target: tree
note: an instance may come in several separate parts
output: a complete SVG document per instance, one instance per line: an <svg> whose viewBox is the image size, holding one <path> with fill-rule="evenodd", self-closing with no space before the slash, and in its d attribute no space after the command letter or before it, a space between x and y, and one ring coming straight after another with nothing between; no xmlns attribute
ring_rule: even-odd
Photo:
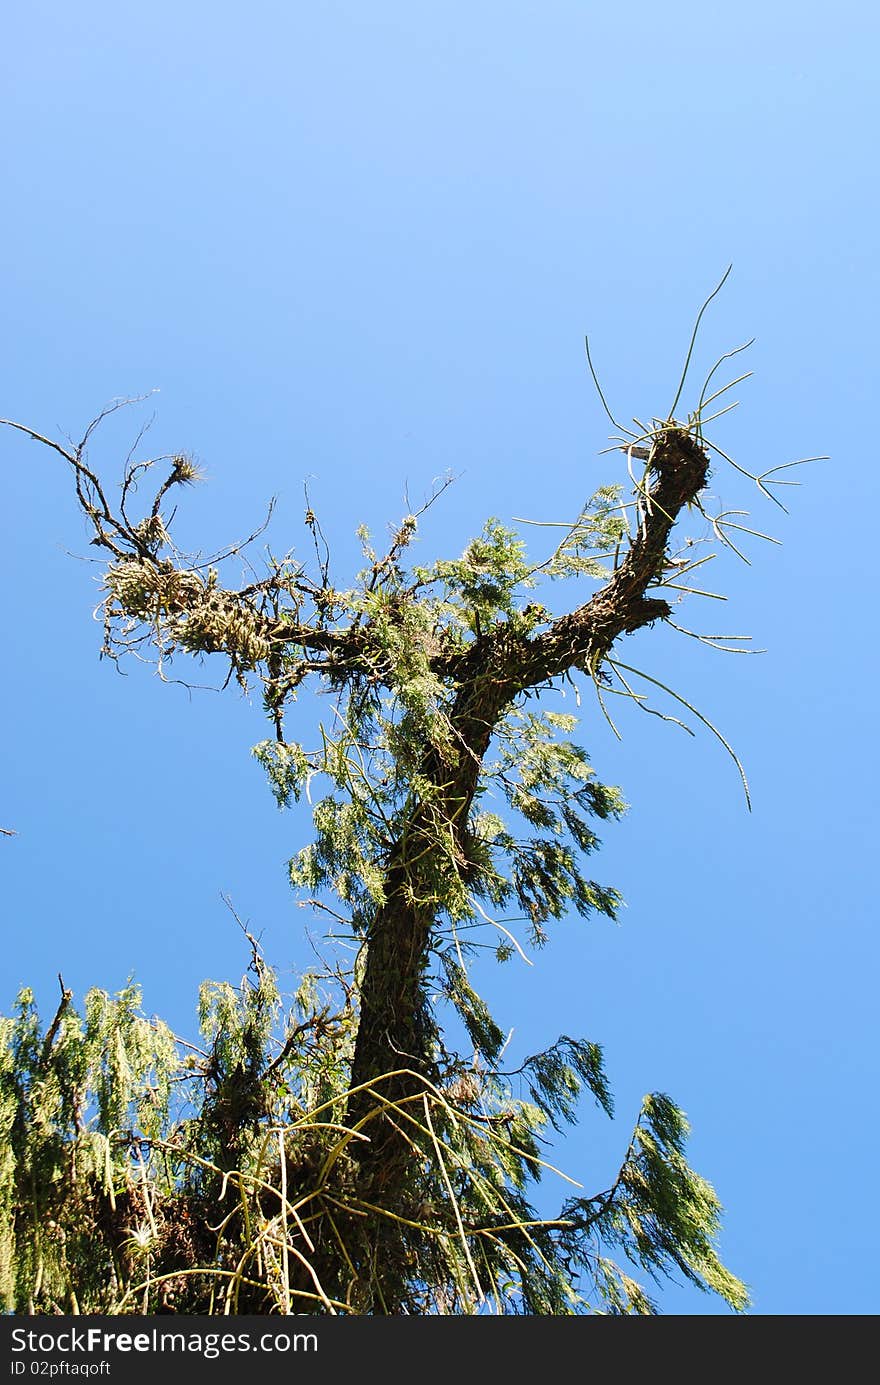
<svg viewBox="0 0 880 1385"><path fill-rule="evenodd" d="M250 934L251 965L239 988L206 981L200 999L201 1046L187 1045L139 1011L139 992L90 992L81 1017L67 989L45 1034L28 991L19 996L16 1018L0 1021L0 1124L5 1138L0 1180L0 1285L9 1311L86 1311L617 1314L655 1311L634 1266L654 1277L676 1272L742 1310L747 1291L717 1255L720 1206L712 1187L687 1165L685 1116L665 1094L646 1097L616 1179L608 1189L566 1201L554 1219L539 1217L532 1204L548 1131L575 1121L582 1091L610 1115L612 1104L598 1044L565 1035L517 1069L530 1099L515 1098L504 1064L504 1034L472 983L469 965L477 941L490 934L499 960L545 943L550 923L570 910L615 916L621 897L586 874L599 823L622 812L620 792L599 782L569 718L541 704L564 681L590 684L605 716L612 692L649 711L643 686L664 686L618 657L620 637L662 621L690 636L672 615L701 563L686 521L709 522L714 541L740 551L742 511L711 514L705 504L711 454L742 471L705 433L709 409L737 380L709 392L719 360L685 419L676 417L704 304L671 410L612 439L632 486L604 485L582 508L548 558L532 563L518 534L491 518L458 558L420 567L406 562L421 519L448 483L396 526L384 553L361 531L364 564L353 585L336 585L321 525L309 504L305 517L313 559L267 554L263 574L238 588L224 579L239 543L208 561L178 550L172 537L174 495L199 477L186 455L127 462L117 504L88 456L103 411L76 444L61 444L20 423L4 422L63 457L105 566L103 654L113 659L150 650L161 672L179 654L226 659L229 680L259 685L273 734L255 749L280 805L309 797L315 836L290 862L291 885L358 943L351 970L332 964L305 978L292 1006L282 1004L275 975ZM288 739L285 717L300 688L315 683L330 695L332 712L310 743ZM534 599L541 582L572 597L560 613ZM778 468L751 479L773 500ZM163 466L162 479L144 504L147 477ZM718 648L739 637L696 635ZM518 941L508 910L527 928Z"/></svg>

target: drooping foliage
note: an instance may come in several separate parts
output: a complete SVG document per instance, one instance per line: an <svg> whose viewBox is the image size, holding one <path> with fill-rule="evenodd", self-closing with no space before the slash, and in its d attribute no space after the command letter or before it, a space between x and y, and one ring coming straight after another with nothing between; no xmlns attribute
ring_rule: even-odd
<svg viewBox="0 0 880 1385"><path fill-rule="evenodd" d="M374 1263L365 1279L359 1226L369 1216L353 1146L364 1142L370 1123L350 1124L346 1084L357 1014L354 1005L335 1010L317 1003L321 982L309 977L291 1006L283 1011L274 975L251 938L253 961L239 987L205 982L200 997L201 1045L183 1044L159 1021L144 1017L134 985L115 996L92 990L80 1015L67 992L45 1033L27 991L0 1030L0 1291L4 1311L16 1313L351 1313L383 1310L372 1301L385 1284L406 1285L408 1313L651 1313L654 1305L630 1271L633 1260L652 1274L678 1272L743 1308L746 1291L721 1265L715 1245L721 1209L711 1187L689 1169L683 1153L684 1117L666 1096L647 1097L615 1186L595 1197L570 1199L551 1221L536 1214L529 1195L547 1166L544 1133L573 1119L582 1087L611 1115L612 1106L598 1046L566 1037L521 1066L528 1097L513 1097L511 1084L483 1060L446 1066L441 1086L426 1081L393 1111L413 1156L413 1200L380 1218L401 1233L394 1243L407 1260L393 1269Z"/></svg>
<svg viewBox="0 0 880 1385"><path fill-rule="evenodd" d="M73 472L78 500L109 560L104 576L105 655L150 650L162 670L179 655L224 656L231 678L260 685L272 735L255 748L280 807L307 799L314 837L292 855L288 873L297 896L350 940L354 962L306 978L292 1005L281 1002L274 973L251 938L251 968L239 987L206 982L200 1003L201 1044L189 1046L140 1014L134 987L113 998L93 990L80 1017L67 993L45 1034L27 992L0 1033L0 1121L5 1138L0 1177L0 1283L8 1311L88 1311L616 1314L654 1311L638 1273L679 1275L742 1309L746 1290L718 1259L719 1200L685 1160L686 1118L665 1094L646 1097L617 1177L604 1192L569 1197L551 1219L534 1210L550 1137L583 1114L585 1096L610 1116L613 1107L598 1043L565 1035L507 1073L504 1031L474 984L473 956L488 947L502 962L546 943L553 922L571 914L616 916L621 896L592 875L598 828L624 811L620 791L601 783L575 733L577 722L544 696L566 683L592 690L604 716L612 693L647 711L645 688L663 687L616 656L619 638L661 621L691 636L672 616L706 558L683 523L693 515L716 541L739 551L742 511L711 514L705 504L711 452L730 461L705 435L712 368L693 413L625 431L613 443L625 456L632 489L606 484L584 504L549 556L531 561L518 534L492 518L458 558L420 565L407 560L423 515L440 493L397 525L383 553L362 530L363 566L353 581L336 583L321 525L309 504L305 518L313 558L267 556L265 574L236 588L223 577L242 543L204 563L174 546L169 496L197 478L192 460L175 455L151 501L131 516L153 461L128 462L115 506L87 455L95 424L69 449L20 424L11 425L61 454ZM293 703L310 684L329 694L331 713L306 730L311 703ZM718 648L741 637L694 636ZM752 480L773 498L771 472Z"/></svg>

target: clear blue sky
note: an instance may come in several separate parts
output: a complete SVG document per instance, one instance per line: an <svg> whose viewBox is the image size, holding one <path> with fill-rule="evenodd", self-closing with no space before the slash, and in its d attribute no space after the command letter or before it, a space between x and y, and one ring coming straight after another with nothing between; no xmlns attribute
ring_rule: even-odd
<svg viewBox="0 0 880 1385"><path fill-rule="evenodd" d="M755 811L747 814L733 765L716 742L623 710L619 745L587 700L582 733L600 776L623 787L632 812L607 832L595 873L627 897L622 923L566 921L532 970L510 964L493 991L518 1051L533 1051L565 1031L603 1042L619 1111L613 1126L588 1113L558 1157L594 1191L622 1153L643 1091L666 1090L690 1113L693 1163L714 1183L726 1207L723 1253L764 1314L876 1313L878 1213L870 1189L876 1144L876 608L872 519L880 496L868 428L876 389L878 13L867 3L694 4L458 3L87 3L32 2L9 11L4 27L0 412L48 432L77 432L110 398L156 389L152 450L193 449L209 482L186 499L181 534L207 547L248 531L276 493L275 547L302 543L303 480L343 559L359 521L380 531L449 468L460 478L425 524L423 554L457 554L488 514L565 520L615 465L598 455L610 431L584 368L583 335L589 330L608 397L625 417L667 410L696 308L731 260L735 269L705 326L699 365L755 334L740 410L717 425L721 442L754 470L817 452L833 459L805 469L786 518L718 467L715 491L727 505L744 504L784 545L750 544L751 568L719 558L712 582L730 593L720 629L753 634L760 658L729 658L663 631L646 632L628 651L697 704L737 747L750 777ZM85 533L59 460L10 433L2 438L2 824L20 835L0 842L5 916L1 1008L28 982L50 1014L60 971L75 990L141 981L147 1008L191 1034L198 982L240 976L247 958L219 892L227 892L288 980L311 959L283 865L302 840L302 821L278 813L249 748L266 734L257 702L169 687L135 666L124 679L98 660L97 589ZM132 417L91 454L115 478L136 425ZM726 1311L708 1297L671 1286L660 1299L674 1313Z"/></svg>

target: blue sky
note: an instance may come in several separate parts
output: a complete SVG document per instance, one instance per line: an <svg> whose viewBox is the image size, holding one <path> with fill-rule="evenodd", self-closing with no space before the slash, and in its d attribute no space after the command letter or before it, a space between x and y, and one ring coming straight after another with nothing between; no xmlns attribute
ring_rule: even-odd
<svg viewBox="0 0 880 1385"><path fill-rule="evenodd" d="M619 744L587 698L581 734L601 778L621 785L632 811L606 832L594 873L627 897L622 923L566 921L531 970L511 964L492 984L500 1018L526 1053L569 1031L604 1043L619 1116L611 1126L587 1113L558 1158L595 1191L622 1154L643 1091L668 1090L693 1121L692 1158L725 1202L724 1258L751 1286L758 1314L875 1313L877 1211L864 1186L876 1137L875 654L871 518L880 496L866 430L875 391L878 197L875 168L877 9L866 4L670 5L320 3L61 4L36 1L6 17L2 63L2 414L54 435L75 434L112 397L157 391L150 449L195 451L209 482L185 500L178 536L207 548L249 531L276 494L275 547L302 544L303 482L345 567L359 522L380 533L449 469L459 478L423 526L423 555L456 555L487 516L566 520L618 464L598 455L610 431L584 366L583 335L589 331L607 398L625 419L668 409L697 307L730 261L734 272L707 317L697 367L754 334L740 409L716 425L719 442L752 470L822 452L780 513L719 464L712 490L784 542L749 545L752 567L718 558L711 585L729 594L720 628L753 634L760 658L728 658L663 630L639 634L623 656L676 687L725 733L747 766L755 811L747 814L734 767L718 743L623 709ZM140 980L148 1009L190 1034L199 981L240 976L247 958L220 894L226 892L289 981L311 958L283 865L303 839L303 820L279 814L249 748L266 734L257 702L164 686L136 665L122 678L98 659L97 588L85 532L59 461L11 433L2 438L2 827L5 928L2 1009L27 982L50 1013L60 972L76 991ZM143 415L115 420L91 457L114 479ZM671 1313L725 1312L695 1290L668 1286L659 1297ZM691 625L718 619L690 606Z"/></svg>

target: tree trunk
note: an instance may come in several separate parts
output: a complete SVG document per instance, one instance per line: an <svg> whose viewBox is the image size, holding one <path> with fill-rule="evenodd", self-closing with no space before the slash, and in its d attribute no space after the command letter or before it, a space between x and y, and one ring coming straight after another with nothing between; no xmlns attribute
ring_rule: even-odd
<svg viewBox="0 0 880 1385"><path fill-rule="evenodd" d="M435 750L425 750L424 773L459 844L466 830L483 759L500 718L518 695L575 667L595 673L619 634L632 632L670 613L668 602L644 594L660 573L670 532L683 506L696 498L708 479L708 456L685 431L669 430L655 444L652 465L653 485L644 498L643 520L622 564L587 604L553 622L545 632L531 639L501 621L477 639L453 670L457 690L450 718L456 750L455 764L443 763ZM360 1194L365 1202L407 1216L414 1153L406 1137L406 1119L388 1108L419 1096L435 1075L432 1050L436 1034L426 989L431 942L439 910L421 901L418 866L407 866L403 840L430 843L431 817L423 803L415 808L387 872L385 899L370 928L360 997L360 1016L351 1080L348 1123L360 1126L370 1142L357 1142ZM404 1233L395 1222L376 1214L359 1227L374 1264L400 1267ZM396 1271L382 1287L380 1312L401 1312Z"/></svg>

